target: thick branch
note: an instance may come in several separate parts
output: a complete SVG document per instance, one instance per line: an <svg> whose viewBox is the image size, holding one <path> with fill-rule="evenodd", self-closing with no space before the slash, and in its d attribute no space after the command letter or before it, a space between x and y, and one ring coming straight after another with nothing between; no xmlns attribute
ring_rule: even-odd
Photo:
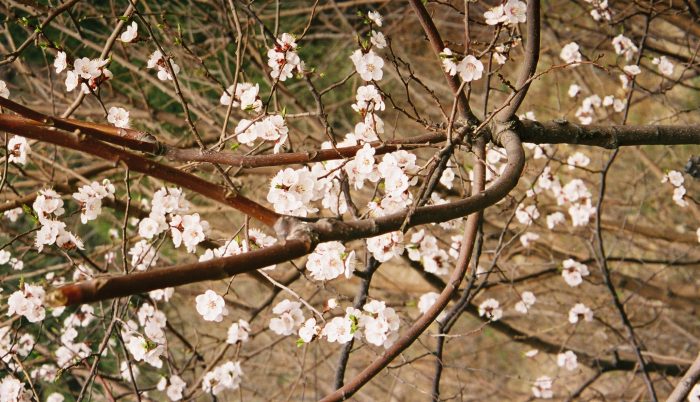
<svg viewBox="0 0 700 402"><path fill-rule="evenodd" d="M198 193L206 197L232 207L271 227L275 224L280 215L251 200L230 191L224 187L211 183L196 176L125 151L80 134L68 134L34 121L5 114L0 114L0 129L15 134L83 152L113 162L117 165L122 162L131 170L145 174L181 186Z"/></svg>

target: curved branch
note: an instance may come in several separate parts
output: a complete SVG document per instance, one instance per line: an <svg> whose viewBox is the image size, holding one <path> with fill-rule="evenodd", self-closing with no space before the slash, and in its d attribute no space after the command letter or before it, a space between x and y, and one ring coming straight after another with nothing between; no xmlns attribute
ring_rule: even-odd
<svg viewBox="0 0 700 402"><path fill-rule="evenodd" d="M700 352L698 356L681 380L676 386L670 396L668 397L667 402L681 402L686 400L686 398L695 384L700 380Z"/></svg>
<svg viewBox="0 0 700 402"><path fill-rule="evenodd" d="M496 114L496 121L505 122L511 120L524 100L531 83L531 79L534 75L536 71L540 52L540 0L528 0L526 13L527 21L527 41L525 47L525 57L519 77L516 86L517 88L513 96L509 98L508 105Z"/></svg>

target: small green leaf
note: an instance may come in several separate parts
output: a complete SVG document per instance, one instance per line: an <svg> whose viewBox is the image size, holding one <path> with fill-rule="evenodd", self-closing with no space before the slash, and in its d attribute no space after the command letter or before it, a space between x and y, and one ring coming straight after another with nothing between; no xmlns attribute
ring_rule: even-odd
<svg viewBox="0 0 700 402"><path fill-rule="evenodd" d="M296 340L296 345L297 347L301 347L306 343L300 338Z"/></svg>

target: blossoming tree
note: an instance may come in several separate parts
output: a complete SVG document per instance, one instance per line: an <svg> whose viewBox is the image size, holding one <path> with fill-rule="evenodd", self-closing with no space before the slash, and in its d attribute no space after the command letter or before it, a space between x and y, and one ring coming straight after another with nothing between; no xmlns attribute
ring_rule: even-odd
<svg viewBox="0 0 700 402"><path fill-rule="evenodd" d="M700 256L700 200L696 197L700 135L697 113L700 36L697 4L672 1L610 4L606 1L384 2L113 1L108 3L66 0L62 3L24 1L1 4L5 18L0 44L0 131L3 141L0 218L0 401L166 400L375 400L450 400L589 399L700 400L697 315Z"/></svg>

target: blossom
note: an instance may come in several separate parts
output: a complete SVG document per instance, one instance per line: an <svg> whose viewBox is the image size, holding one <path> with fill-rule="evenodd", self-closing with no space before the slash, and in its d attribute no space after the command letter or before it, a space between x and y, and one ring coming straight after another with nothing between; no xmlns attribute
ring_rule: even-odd
<svg viewBox="0 0 700 402"><path fill-rule="evenodd" d="M553 398L552 385L553 381L550 377L545 375L546 376L541 376L536 379L531 390L533 394L536 398L549 399Z"/></svg>
<svg viewBox="0 0 700 402"><path fill-rule="evenodd" d="M508 0L504 6L503 4L503 10L506 24L514 25L518 23L524 23L526 20L526 3L518 0Z"/></svg>
<svg viewBox="0 0 700 402"><path fill-rule="evenodd" d="M499 303L496 299L490 298L481 303L478 308L480 316L486 316L484 317L491 321L496 321L500 319L503 315L503 311L500 307Z"/></svg>
<svg viewBox="0 0 700 402"><path fill-rule="evenodd" d="M385 109L385 104L381 95L375 85L370 84L368 85L357 87L356 98L356 102L351 106L355 111L364 115L369 112L382 111Z"/></svg>
<svg viewBox="0 0 700 402"><path fill-rule="evenodd" d="M273 79L281 81L285 81L293 76L293 71L303 72L303 63L296 51L297 45L294 36L284 32L275 42L275 46L267 51L268 61L268 66L272 68L270 74Z"/></svg>
<svg viewBox="0 0 700 402"><path fill-rule="evenodd" d="M524 207L523 204L519 204L516 210L515 215L517 220L522 224L526 225L530 225L534 221L539 218L540 214L538 209L536 205L529 205Z"/></svg>
<svg viewBox="0 0 700 402"><path fill-rule="evenodd" d="M101 211L102 199L105 198L113 198L115 191L115 187L108 179L104 179L101 184L94 181L89 185L81 186L77 192L72 195L79 203L81 207L81 222L84 224L91 220L97 219Z"/></svg>
<svg viewBox="0 0 700 402"><path fill-rule="evenodd" d="M199 295L195 298L197 312L207 321L221 322L224 316L228 314L228 310L226 307L224 298L212 290L208 290L204 293Z"/></svg>
<svg viewBox="0 0 700 402"><path fill-rule="evenodd" d="M5 81L1 80L0 81L0 97L7 98L9 98L10 94L9 89L8 89L6 84Z"/></svg>
<svg viewBox="0 0 700 402"><path fill-rule="evenodd" d="M158 384L158 390L166 390L166 394L171 401L178 401L183 399L183 393L186 388L186 382L182 380L180 376L176 375L172 375L167 382L164 376ZM165 386L168 382L169 384L166 389Z"/></svg>
<svg viewBox="0 0 700 402"><path fill-rule="evenodd" d="M364 81L378 81L382 79L383 73L384 60L371 49L367 53L363 53L359 48L351 56L351 60L353 61L356 71Z"/></svg>
<svg viewBox="0 0 700 402"><path fill-rule="evenodd" d="M353 339L352 320L348 317L335 317L327 323L321 331L321 336L326 338L327 342L335 342L343 344L348 342Z"/></svg>
<svg viewBox="0 0 700 402"><path fill-rule="evenodd" d="M580 90L580 86L579 86L576 84L571 84L569 88L567 93L569 97L575 97L579 94Z"/></svg>
<svg viewBox="0 0 700 402"><path fill-rule="evenodd" d="M18 315L24 316L28 321L33 323L41 321L45 318L45 309L43 305L45 293L44 289L40 286L31 285L25 284L23 288L11 294L7 300L7 316Z"/></svg>
<svg viewBox="0 0 700 402"><path fill-rule="evenodd" d="M259 97L259 84L245 83L237 83L239 84L229 86L220 98L220 103L227 106L240 107L241 110L252 110L258 113L262 111L262 101Z"/></svg>
<svg viewBox="0 0 700 402"><path fill-rule="evenodd" d="M310 207L310 203L314 197L314 191L316 180L315 176L305 167L297 170L289 168L280 171L273 177L267 197L268 202L272 203L276 212L300 216L305 216L309 213L317 210Z"/></svg>
<svg viewBox="0 0 700 402"><path fill-rule="evenodd" d="M674 70L674 65L669 60L666 56L661 56L660 58L656 58L656 57L652 59L652 64L657 65L660 73L668 77L672 77Z"/></svg>
<svg viewBox="0 0 700 402"><path fill-rule="evenodd" d="M524 232L520 237L520 241L523 246L523 247L527 248L529 247L531 242L538 240L540 237L539 235L533 232Z"/></svg>
<svg viewBox="0 0 700 402"><path fill-rule="evenodd" d="M0 401L5 402L31 402L33 399L32 392L25 388L25 384L7 374L0 382Z"/></svg>
<svg viewBox="0 0 700 402"><path fill-rule="evenodd" d="M369 11L367 15L368 19L372 22L379 27L381 27L383 23L383 19L380 13L376 11Z"/></svg>
<svg viewBox="0 0 700 402"><path fill-rule="evenodd" d="M535 304L536 300L535 294L529 291L526 291L521 294L520 298L521 300L517 302L515 306L515 310L525 315L534 304Z"/></svg>
<svg viewBox="0 0 700 402"><path fill-rule="evenodd" d="M138 26L136 22L137 21L132 21L132 22L121 35L119 39L123 42L132 42L138 35Z"/></svg>
<svg viewBox="0 0 700 402"><path fill-rule="evenodd" d="M174 215L171 220L170 227L174 246L177 248L183 243L189 253L194 253L198 244L205 240L205 232L207 232L209 228L209 223L206 221L201 219L198 213L194 214L181 216L182 215Z"/></svg>
<svg viewBox="0 0 700 402"><path fill-rule="evenodd" d="M563 262L562 276L568 285L572 287L575 287L579 285L583 282L582 278L589 275L589 271L586 265L578 262L572 259L568 259Z"/></svg>
<svg viewBox="0 0 700 402"><path fill-rule="evenodd" d="M235 344L239 342L246 342L249 338L249 334L251 330L250 325L247 321L240 319L237 323L233 323L228 330L226 343Z"/></svg>
<svg viewBox="0 0 700 402"><path fill-rule="evenodd" d="M298 333L301 341L305 343L311 342L316 336L320 334L321 329L316 323L315 318L309 318L299 329Z"/></svg>
<svg viewBox="0 0 700 402"><path fill-rule="evenodd" d="M575 42L570 42L563 47L560 53L560 58L569 64L573 63L574 66L582 61L582 56L579 50L579 45Z"/></svg>
<svg viewBox="0 0 700 402"><path fill-rule="evenodd" d="M496 25L506 20L505 11L503 5L499 5L499 6L492 8L488 10L484 13L484 17L488 25Z"/></svg>
<svg viewBox="0 0 700 402"><path fill-rule="evenodd" d="M158 259L156 248L145 240L140 240L132 246L128 253L131 257L131 264L134 269L143 271L154 265Z"/></svg>
<svg viewBox="0 0 700 402"><path fill-rule="evenodd" d="M460 76L465 82L469 82L473 81L478 80L482 77L484 69L482 62L472 55L468 55L457 65L457 71L459 72Z"/></svg>
<svg viewBox="0 0 700 402"><path fill-rule="evenodd" d="M565 217L563 213L559 212L554 212L546 217L546 222L548 229L552 229L557 225L564 222L565 221Z"/></svg>
<svg viewBox="0 0 700 402"><path fill-rule="evenodd" d="M372 45L379 49L383 49L387 46L387 42L385 37L383 33L379 32L373 30L371 33L370 41Z"/></svg>
<svg viewBox="0 0 700 402"><path fill-rule="evenodd" d="M319 244L314 251L308 258L306 267L310 272L312 277L317 280L331 280L336 278L344 273L347 279L351 278L354 270L355 259L354 258L355 253L353 250L348 254L345 253L345 248L340 242L334 241L325 243Z"/></svg>
<svg viewBox="0 0 700 402"><path fill-rule="evenodd" d="M359 317L358 323L363 329L363 333L366 340L370 343L377 346L391 347L398 335L400 323L398 316L393 308L386 307L386 303L375 300L372 300L363 306L364 313Z"/></svg>
<svg viewBox="0 0 700 402"><path fill-rule="evenodd" d="M557 356L557 365L560 367L565 368L570 371L572 371L576 369L578 365L577 362L577 355L572 351L570 350L563 353L559 353Z"/></svg>
<svg viewBox="0 0 700 402"><path fill-rule="evenodd" d="M664 183L669 182L675 187L679 187L683 185L684 183L684 178L682 173L678 171L672 170L666 173L662 178L661 183Z"/></svg>
<svg viewBox="0 0 700 402"><path fill-rule="evenodd" d="M576 324L582 316L584 320L589 322L593 320L593 313L591 309L586 306L582 303L578 303L572 307L569 312L569 323Z"/></svg>
<svg viewBox="0 0 700 402"><path fill-rule="evenodd" d="M637 65L628 65L623 67L623 71L629 76L635 76L641 73L641 68Z"/></svg>
<svg viewBox="0 0 700 402"><path fill-rule="evenodd" d="M67 56L65 52L60 50L57 54L55 59L53 65L57 74L61 73L63 71L67 68Z"/></svg>
<svg viewBox="0 0 700 402"><path fill-rule="evenodd" d="M108 114L107 120L115 126L121 128L129 128L129 113L126 109L119 107L110 107Z"/></svg>
<svg viewBox="0 0 700 402"><path fill-rule="evenodd" d="M626 37L621 33L612 39L612 44L616 54L624 56L628 61L631 60L634 55L638 50L638 49L630 39Z"/></svg>
<svg viewBox="0 0 700 402"><path fill-rule="evenodd" d="M23 212L22 207L17 207L19 208L14 208L6 211L2 214L11 222L16 222L19 217Z"/></svg>
<svg viewBox="0 0 700 402"><path fill-rule="evenodd" d="M47 220L49 216L61 216L65 211L63 207L64 203L59 194L52 189L44 189L40 191L33 204L33 208L37 215L40 222Z"/></svg>
<svg viewBox="0 0 700 402"><path fill-rule="evenodd" d="M277 317L270 319L269 328L274 332L280 335L287 336L292 334L304 321L304 317L300 307L302 303L298 302L294 302L287 299L284 299L273 308L273 313L277 315Z"/></svg>
<svg viewBox="0 0 700 402"><path fill-rule="evenodd" d="M456 58L453 56L453 52L448 48L444 48L442 52L440 53L440 57L442 61L443 68L445 72L452 76L456 75L458 70L457 63L455 63Z"/></svg>
<svg viewBox="0 0 700 402"><path fill-rule="evenodd" d="M570 171L577 167L584 167L588 166L590 162L590 158L584 154L580 152L576 152L567 159L567 163Z"/></svg>
<svg viewBox="0 0 700 402"><path fill-rule="evenodd" d="M396 256L400 256L404 252L403 237L403 232L397 231L367 239L367 249L378 262L385 262Z"/></svg>
<svg viewBox="0 0 700 402"><path fill-rule="evenodd" d="M205 373L205 374L202 380L202 388L204 392L212 394L216 396L226 390L234 390L239 388L243 374L240 364L240 362L234 362L230 361L216 367L212 371Z"/></svg>
<svg viewBox="0 0 700 402"><path fill-rule="evenodd" d="M24 166L27 162L27 158L31 151L30 145L25 137L15 135L10 138L8 142L9 162L16 163Z"/></svg>
<svg viewBox="0 0 700 402"><path fill-rule="evenodd" d="M169 63L173 73L176 75L180 72L180 68L172 59L168 60L162 53L160 50L157 50L152 53L147 62L147 69L157 68L157 77L162 81L173 80L173 77L168 66Z"/></svg>

